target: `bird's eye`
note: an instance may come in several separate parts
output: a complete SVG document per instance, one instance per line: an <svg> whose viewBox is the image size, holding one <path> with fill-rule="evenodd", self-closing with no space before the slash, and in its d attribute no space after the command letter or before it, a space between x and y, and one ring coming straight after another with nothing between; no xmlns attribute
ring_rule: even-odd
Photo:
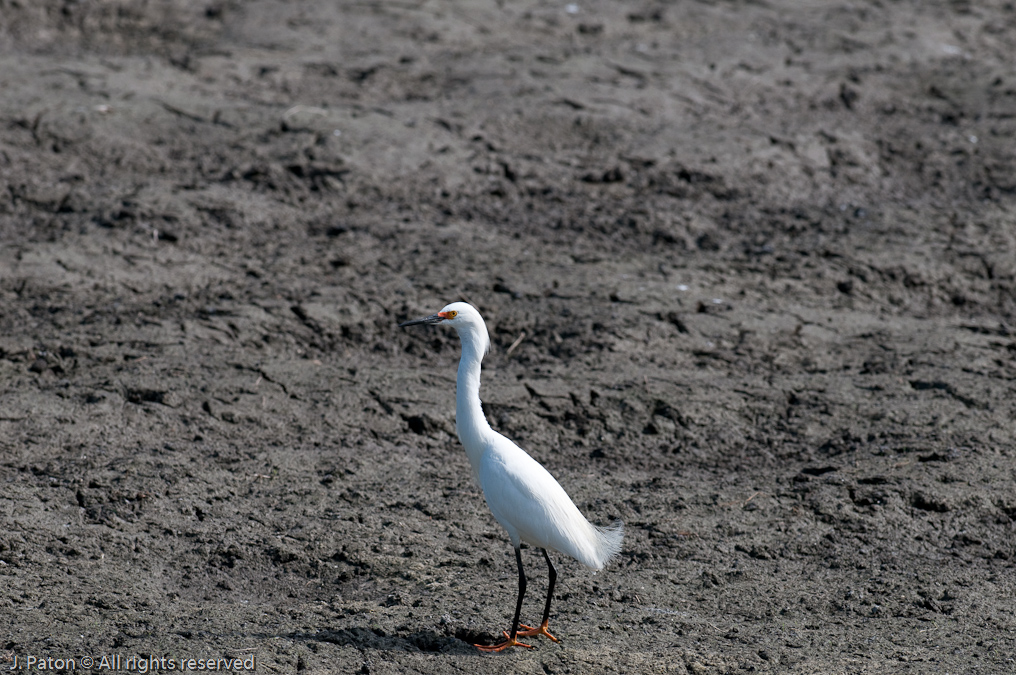
<svg viewBox="0 0 1016 675"><path fill-rule="evenodd" d="M447 313L448 318L450 319L454 319L457 315L457 311L453 310Z"/></svg>

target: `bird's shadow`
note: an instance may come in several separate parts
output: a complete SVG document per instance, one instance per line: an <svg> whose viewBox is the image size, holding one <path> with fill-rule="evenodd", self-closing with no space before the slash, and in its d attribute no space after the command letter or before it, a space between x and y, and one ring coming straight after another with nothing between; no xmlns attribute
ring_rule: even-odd
<svg viewBox="0 0 1016 675"><path fill-rule="evenodd" d="M440 633L430 630L422 630L414 632L402 631L389 633L380 628L353 627L337 629L324 629L314 632L299 632L289 633L286 637L295 640L313 642L327 642L332 644L353 646L359 649L371 649L389 651L455 654L480 654L473 644L490 642L493 636L463 628L457 629L454 634Z"/></svg>

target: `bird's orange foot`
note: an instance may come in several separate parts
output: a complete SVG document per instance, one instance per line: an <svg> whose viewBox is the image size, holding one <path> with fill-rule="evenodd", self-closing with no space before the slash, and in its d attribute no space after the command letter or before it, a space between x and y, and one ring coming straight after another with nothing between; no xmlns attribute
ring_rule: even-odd
<svg viewBox="0 0 1016 675"><path fill-rule="evenodd" d="M548 631L548 622L544 621L539 627L535 628L528 626L524 624L520 624L520 628L524 629L517 633L518 636L531 636L542 635L548 638L554 642L560 642L560 640L552 635Z"/></svg>
<svg viewBox="0 0 1016 675"><path fill-rule="evenodd" d="M524 647L529 649L533 649L533 646L519 642L518 642L516 638L512 637L505 631L502 632L506 639L506 640L497 644L488 646L475 644L474 646L481 652L489 652L487 653L499 652L514 646Z"/></svg>

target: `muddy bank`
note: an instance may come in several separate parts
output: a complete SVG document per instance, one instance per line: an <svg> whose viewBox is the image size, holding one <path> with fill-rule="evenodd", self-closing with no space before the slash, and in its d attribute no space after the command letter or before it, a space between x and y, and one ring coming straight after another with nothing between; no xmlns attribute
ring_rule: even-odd
<svg viewBox="0 0 1016 675"><path fill-rule="evenodd" d="M858 673L1011 672L1013 662L1016 231L1013 227L1016 12L1005 3L847 3L806 7L744 3L179 3L9 3L0 14L0 497L0 659L144 654L194 659L256 656L262 672L785 672ZM490 422L545 463L594 522L626 521L627 535L619 564L594 576L563 558L551 628L564 642L489 658L468 645L496 640L511 618L516 581L512 549L473 484L453 427L457 341L448 330L398 331L396 324L464 298L485 314L494 347L485 362L482 395ZM545 580L540 554L525 550L531 583L523 620L538 619Z"/></svg>

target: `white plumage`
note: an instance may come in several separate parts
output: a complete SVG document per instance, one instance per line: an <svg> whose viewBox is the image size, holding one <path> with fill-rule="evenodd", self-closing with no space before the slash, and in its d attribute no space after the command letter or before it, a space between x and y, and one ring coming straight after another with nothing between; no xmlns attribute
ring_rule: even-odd
<svg viewBox="0 0 1016 675"><path fill-rule="evenodd" d="M479 395L481 363L490 346L488 332L480 313L468 303L459 302L448 305L435 315L399 324L403 326L425 323L444 323L456 329L462 345L462 353L458 369L456 401L456 426L458 435L492 514L508 533L516 552L520 581L519 596L511 634L505 633L507 641L492 647L480 647L486 651L499 651L511 646L526 646L516 640L517 635L545 635L557 641L546 631L556 572L545 551L552 550L569 555L592 569L601 569L620 551L624 528L620 522L609 528L601 528L589 523L554 477L540 464L513 442L490 427L482 411ZM519 549L521 542L543 549L551 575L543 621L540 627L519 632L519 616L526 585Z"/></svg>
<svg viewBox="0 0 1016 675"><path fill-rule="evenodd" d="M524 542L537 547L556 551L569 555L588 567L598 570L603 568L620 550L623 529L620 525L608 530L596 527L584 517L561 486L545 468L510 440L492 430L477 471L479 482L492 514L507 531L514 545Z"/></svg>

